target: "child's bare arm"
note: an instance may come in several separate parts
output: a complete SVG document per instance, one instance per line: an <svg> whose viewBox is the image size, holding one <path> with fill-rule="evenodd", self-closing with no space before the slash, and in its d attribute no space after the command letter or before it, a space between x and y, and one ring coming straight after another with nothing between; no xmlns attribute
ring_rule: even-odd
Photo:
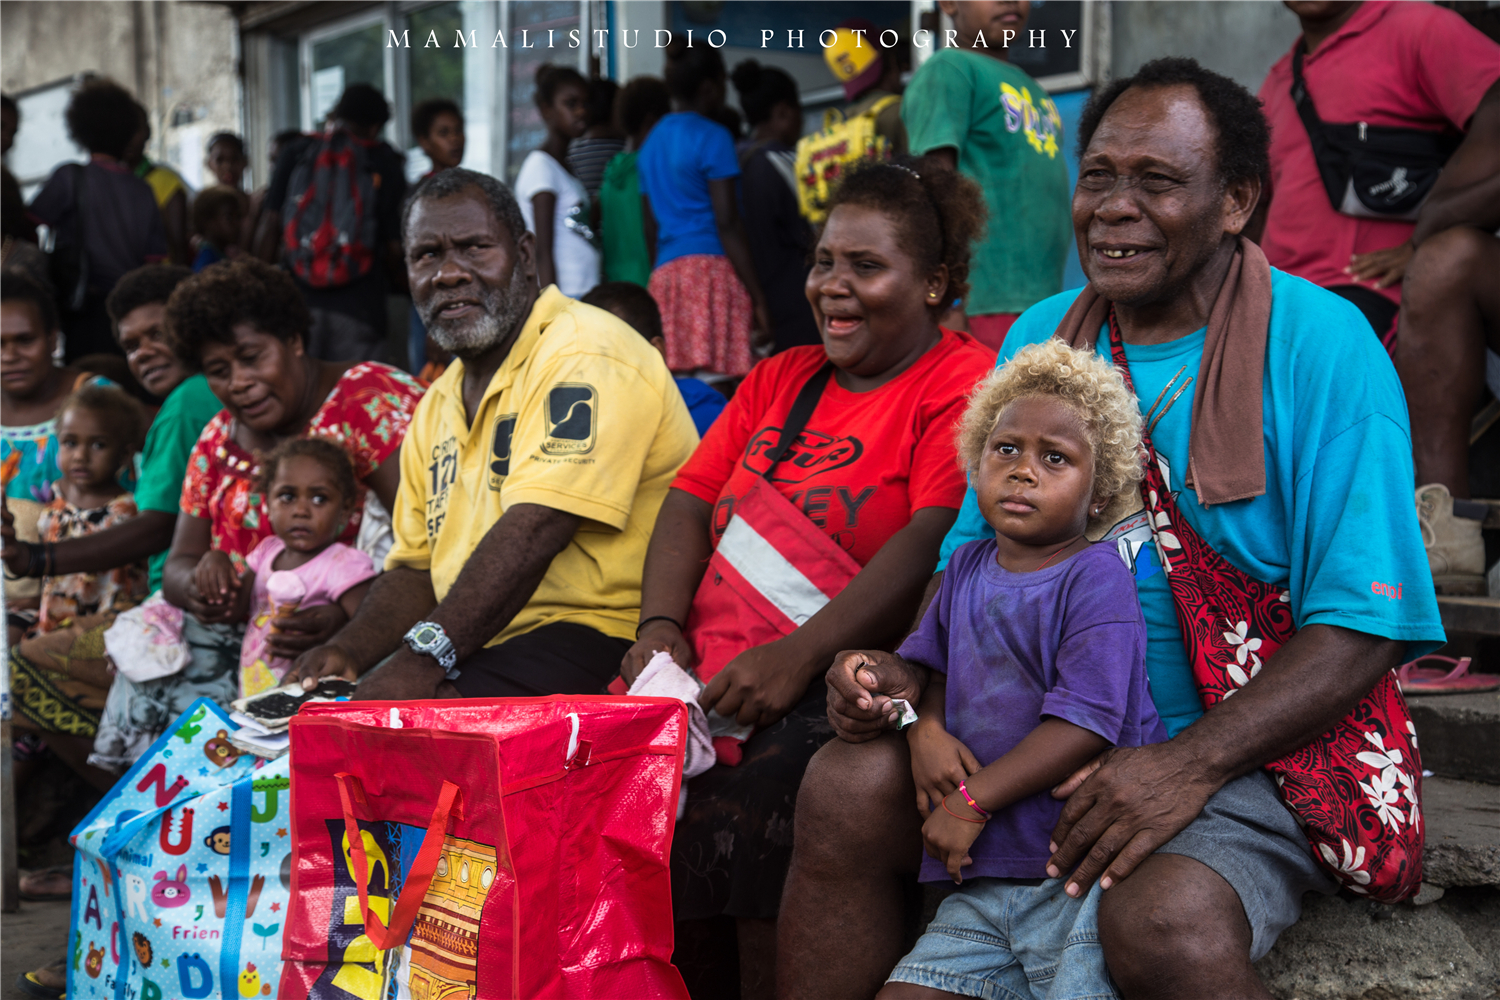
<svg viewBox="0 0 1500 1000"><path fill-rule="evenodd" d="M959 782L981 769L971 750L945 729L945 705L946 675L933 672L918 707L918 721L907 730L913 777L916 788L918 809L925 820L942 799L956 789Z"/></svg>
<svg viewBox="0 0 1500 1000"><path fill-rule="evenodd" d="M1011 751L969 777L963 786L983 810L992 813L1057 784L1109 746L1108 741L1089 730L1049 716ZM943 862L954 882L962 882L961 868L971 863L968 851L985 822L958 789L948 794L926 820L922 833L928 855Z"/></svg>
<svg viewBox="0 0 1500 1000"><path fill-rule="evenodd" d="M1051 789L1110 746L1110 742L1092 731L1055 717L1047 717L1013 749L968 779L965 786L971 796L987 811L993 812L1042 791Z"/></svg>

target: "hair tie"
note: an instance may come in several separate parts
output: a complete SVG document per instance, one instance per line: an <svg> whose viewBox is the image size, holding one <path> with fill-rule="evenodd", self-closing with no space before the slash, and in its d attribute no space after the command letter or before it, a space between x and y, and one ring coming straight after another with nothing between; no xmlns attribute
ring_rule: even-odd
<svg viewBox="0 0 1500 1000"><path fill-rule="evenodd" d="M922 176L916 171L910 167L902 164L894 163L889 164L896 169L903 171L909 174L914 178L920 181Z"/></svg>

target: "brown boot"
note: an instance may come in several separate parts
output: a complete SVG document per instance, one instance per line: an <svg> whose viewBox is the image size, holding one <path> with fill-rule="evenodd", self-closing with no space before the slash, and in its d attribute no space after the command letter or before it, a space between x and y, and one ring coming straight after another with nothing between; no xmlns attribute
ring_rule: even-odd
<svg viewBox="0 0 1500 1000"><path fill-rule="evenodd" d="M1481 521L1455 515L1453 496L1444 484L1434 483L1418 488L1415 495L1421 532L1436 590L1441 594L1464 595L1479 595L1484 593L1484 546L1481 533Z"/></svg>

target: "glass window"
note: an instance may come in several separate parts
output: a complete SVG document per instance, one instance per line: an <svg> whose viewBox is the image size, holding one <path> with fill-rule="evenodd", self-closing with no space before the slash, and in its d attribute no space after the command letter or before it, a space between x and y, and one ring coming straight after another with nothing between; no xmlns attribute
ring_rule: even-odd
<svg viewBox="0 0 1500 1000"><path fill-rule="evenodd" d="M336 102L345 88L356 83L369 83L390 97L390 88L385 77L383 46L384 24L378 21L342 33L330 35L314 41L311 45L310 88L310 124L316 128Z"/></svg>
<svg viewBox="0 0 1500 1000"><path fill-rule="evenodd" d="M574 0L519 0L508 5L510 30L506 31L509 50L508 112L509 116L506 181L512 184L527 153L541 145L546 130L534 101L536 71L544 62L578 68L580 49L569 47L569 30L580 27L580 4Z"/></svg>
<svg viewBox="0 0 1500 1000"><path fill-rule="evenodd" d="M462 105L464 97L464 59L456 57L452 47L460 30L465 29L462 5L458 2L446 2L414 11L409 16L410 34L413 41L410 50L410 100L413 107L433 98L447 98ZM426 42L433 31L441 48L425 48Z"/></svg>

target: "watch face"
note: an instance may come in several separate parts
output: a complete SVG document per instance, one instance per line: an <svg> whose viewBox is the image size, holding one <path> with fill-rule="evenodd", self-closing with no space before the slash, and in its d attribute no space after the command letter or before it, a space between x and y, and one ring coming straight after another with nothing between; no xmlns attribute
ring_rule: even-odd
<svg viewBox="0 0 1500 1000"><path fill-rule="evenodd" d="M424 625L418 627L413 636L414 641L419 644L425 646L430 645L438 641L440 634L439 630L430 625Z"/></svg>

